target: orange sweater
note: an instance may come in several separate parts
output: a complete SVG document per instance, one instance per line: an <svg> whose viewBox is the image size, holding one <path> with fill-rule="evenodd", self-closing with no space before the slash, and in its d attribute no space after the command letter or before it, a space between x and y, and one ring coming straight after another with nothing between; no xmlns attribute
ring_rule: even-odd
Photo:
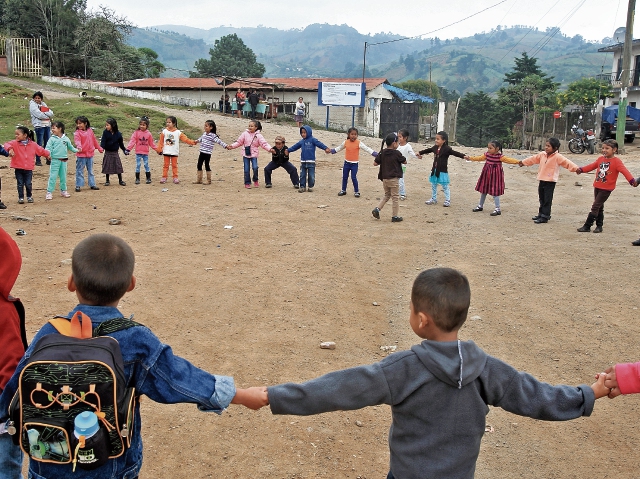
<svg viewBox="0 0 640 479"><path fill-rule="evenodd" d="M561 166L572 172L577 172L578 166L556 151L550 155L545 152L541 152L521 161L526 166L530 166L534 164L539 164L539 171L537 177L538 180L542 181L557 182L559 177L559 171Z"/></svg>

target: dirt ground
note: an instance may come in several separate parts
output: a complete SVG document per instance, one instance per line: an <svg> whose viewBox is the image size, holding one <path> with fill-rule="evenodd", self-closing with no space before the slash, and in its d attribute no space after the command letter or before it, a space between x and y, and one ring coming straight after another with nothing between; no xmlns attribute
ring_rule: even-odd
<svg viewBox="0 0 640 479"><path fill-rule="evenodd" d="M3 198L9 209L0 212L0 226L12 233L22 227L28 235L15 237L25 260L13 293L25 302L29 337L51 316L72 310L76 297L66 290L70 255L76 243L92 233L107 232L126 238L136 253L137 288L121 300L120 311L147 325L178 354L209 371L234 377L239 387L305 380L332 370L378 361L387 354L382 345L404 350L419 341L408 325L410 287L418 271L439 265L457 268L469 276L473 303L460 338L474 340L489 353L549 383L591 384L594 374L616 362L639 360L637 259L640 249L630 245L640 232L640 191L622 181L606 204L604 234L576 233L591 207L593 175L576 176L563 170L555 194L552 221L537 226L530 219L537 211L536 168L505 167L506 185L501 217L489 217L494 205L489 197L483 213L471 213L480 195L473 190L483 164L450 159L452 206L425 206L431 190L426 180L432 158L409 162L406 179L408 199L400 204L403 223L391 223L390 203L376 221L370 213L383 192L370 158L362 156L359 177L362 198L355 198L350 184L347 196L339 197L343 155L318 154L315 192L298 194L282 169L274 171L273 189L260 189L243 189L241 151L213 150L213 185L194 185L198 148L181 147L179 184L160 185L161 156L151 155L153 185L133 185L135 156L123 157L127 187L113 186L73 194L44 201L47 167L35 170L35 204L18 205L12 172L2 168ZM160 405L142 398L145 461L140 478L384 478L388 470L389 406L306 417L272 416L268 408L255 412L234 405L221 416L201 414L193 405ZM599 400L591 417L563 423L535 421L492 408L486 419L492 430L485 434L477 466L476 478L636 478L640 469L639 446L640 396ZM247 125L247 120L180 110L177 114L196 126L213 117L222 140L233 142ZM290 145L300 138L296 128L263 122L264 136L270 142L281 133ZM633 173L640 176L640 150L633 146L622 159ZM346 135L315 130L316 137L336 147ZM52 108L66 95L45 89L45 97ZM595 155L567 155L580 166L596 159ZM151 130L156 137L163 118L152 118ZM336 341L336 350L319 349L321 341ZM381 140L361 137L370 146L378 150ZM460 147L461 151L479 155L485 150ZM507 155L524 158L529 152L505 151ZM262 151L259 162L262 170L269 156ZM74 164L70 161L69 180L73 187ZM100 171L101 155L96 155L96 171ZM122 221L118 226L108 224L113 217Z"/></svg>

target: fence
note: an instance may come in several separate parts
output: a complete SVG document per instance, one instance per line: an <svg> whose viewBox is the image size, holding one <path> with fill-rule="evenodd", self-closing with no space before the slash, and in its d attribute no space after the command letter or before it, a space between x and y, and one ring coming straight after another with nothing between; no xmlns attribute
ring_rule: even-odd
<svg viewBox="0 0 640 479"><path fill-rule="evenodd" d="M41 57L42 47L40 38L8 38L3 42L8 64L8 73L13 76L34 77L42 75L42 61Z"/></svg>
<svg viewBox="0 0 640 479"><path fill-rule="evenodd" d="M595 110L584 110L576 109L569 112L563 112L562 117L558 119L553 118L553 113L537 114L535 124L532 118L528 118L524 138L522 134L522 123L514 128L514 136L525 141L521 148L532 150L542 150L546 141L549 137L557 137L561 142L561 148L574 137L571 128L574 125L581 125L583 129L591 129L596 130L596 124L597 118Z"/></svg>

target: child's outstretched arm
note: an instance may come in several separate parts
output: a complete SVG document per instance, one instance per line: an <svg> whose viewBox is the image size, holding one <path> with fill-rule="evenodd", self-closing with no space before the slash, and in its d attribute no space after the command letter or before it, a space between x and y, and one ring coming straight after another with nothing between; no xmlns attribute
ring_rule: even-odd
<svg viewBox="0 0 640 479"><path fill-rule="evenodd" d="M484 161L486 160L486 156L483 154L479 156L473 156L465 155L464 159L470 161Z"/></svg>
<svg viewBox="0 0 640 479"><path fill-rule="evenodd" d="M251 387L246 389L236 389L236 394L230 403L235 404L241 404L250 409L257 410L269 404L267 392L267 387Z"/></svg>
<svg viewBox="0 0 640 479"><path fill-rule="evenodd" d="M197 144L197 141L192 139L188 138L186 134L182 133L181 132L179 139L181 141L191 146L193 146Z"/></svg>

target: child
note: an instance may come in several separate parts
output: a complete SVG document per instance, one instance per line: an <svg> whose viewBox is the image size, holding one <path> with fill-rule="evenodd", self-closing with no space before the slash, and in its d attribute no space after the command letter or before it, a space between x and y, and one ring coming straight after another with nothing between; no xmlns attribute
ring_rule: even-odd
<svg viewBox="0 0 640 479"><path fill-rule="evenodd" d="M346 148L345 159L343 170L342 187L337 196L342 196L346 195L346 189L350 171L351 177L354 188L354 197L360 197L359 187L357 178L359 155L359 150L361 149L372 155L375 158L378 154L358 139L358 130L354 127L348 128L347 139L338 147L329 151L334 154Z"/></svg>
<svg viewBox="0 0 640 479"><path fill-rule="evenodd" d="M265 388L235 389L233 378L209 374L173 353L171 347L165 344L149 329L141 325L106 334L118 341L124 362L125 383L135 387L135 417L130 447L120 456L92 471L77 470L72 473L72 465L30 461L30 474L42 479L133 478L138 476L142 463L142 448L139 397L145 395L157 402L166 404L185 403L195 403L200 410L221 413L232 403L256 409L266 404L262 394L259 401L257 391L263 392ZM135 257L130 247L123 239L107 234L96 234L81 241L72 252L72 272L68 282L68 289L76 295L79 303L67 317L71 318L78 310L88 316L95 327L112 318L124 318L117 306L123 296L134 289L137 280L133 275ZM20 374L34 347L43 336L58 333L50 323L45 323L35 336L0 398L0 422L7 418L7 408L17 389Z"/></svg>
<svg viewBox="0 0 640 479"><path fill-rule="evenodd" d="M434 153L434 159L429 179L432 189L432 197L424 203L428 205L433 205L437 204L437 185L441 185L445 195L444 207L450 207L450 193L448 169L448 158L452 155L460 158L464 158L464 154L453 150L448 143L448 134L443 131L436 133L435 146L419 151L420 155Z"/></svg>
<svg viewBox="0 0 640 479"><path fill-rule="evenodd" d="M592 414L595 399L606 396L610 391L604 386L604 374L591 386L551 386L536 379L487 354L471 341L460 341L458 331L466 320L470 301L470 290L467 278L456 270L445 268L436 268L421 272L412 286L409 323L416 335L426 340L406 351L393 353L378 363L330 373L302 384L289 383L267 388L267 399L273 414L309 415L339 410L353 410L373 405L390 404L392 413L392 424L389 435L390 471L388 478L473 478L490 404L516 414L542 420L568 420Z"/></svg>
<svg viewBox="0 0 640 479"><path fill-rule="evenodd" d="M143 162L146 175L146 184L151 184L151 174L148 161L148 154L150 148L154 150L157 148L154 143L152 134L148 131L149 125L149 119L146 117L141 117L138 128L132 135L126 150L132 151L135 147L136 155L135 184L140 184L140 174L141 162Z"/></svg>
<svg viewBox="0 0 640 479"><path fill-rule="evenodd" d="M290 179L295 189L299 189L299 176L296 168L289 160L289 153L283 136L277 136L275 139L275 145L272 149L272 159L264 169L264 174L266 183L265 188L272 188L271 177L273 170L282 167L289 173Z"/></svg>
<svg viewBox="0 0 640 479"><path fill-rule="evenodd" d="M32 195L32 179L36 155L43 156L50 160L50 152L35 142L35 136L33 131L24 126L18 126L15 131L15 139L4 144L4 149L10 152L13 151L10 167L15 169L15 176L17 181L18 199L19 204L24 204L24 190L26 186L27 203L34 203Z"/></svg>
<svg viewBox="0 0 640 479"><path fill-rule="evenodd" d="M501 215L500 198L504 193L505 188L504 177L504 171L502 167L502 163L515 164L519 164L519 160L503 156L502 151L502 144L496 140L488 142L487 152L480 156L471 157L467 155L464 158L470 161L485 161L481 174L476 185L475 190L481 193L479 204L471 211L476 212L483 212L483 207L487 194L494 196L495 209L489 216L496 216Z"/></svg>
<svg viewBox="0 0 640 479"><path fill-rule="evenodd" d="M0 145L0 155L7 157L9 156L9 152L7 151ZM1 177L0 180L0 209L5 209L7 208L5 204L1 201Z"/></svg>
<svg viewBox="0 0 640 479"><path fill-rule="evenodd" d="M101 146L105 152L103 159L102 172L107 177L103 186L110 186L109 174L117 174L120 186L126 186L126 182L122 180L123 167L119 156L118 149L122 149L125 155L129 155L129 151L125 148L122 135L118 129L117 121L111 117L106 120L105 127L101 139Z"/></svg>
<svg viewBox="0 0 640 479"><path fill-rule="evenodd" d="M294 119L296 122L299 129L303 126L305 115L306 106L303 100L303 97L299 97L295 105L294 110L295 111L294 115Z"/></svg>
<svg viewBox="0 0 640 479"><path fill-rule="evenodd" d="M259 147L271 152L272 148L265 140L261 133L262 128L261 123L257 120L250 120L247 130L244 131L233 144L227 146L228 150L234 149L243 146L244 188L251 189L251 179L255 188L259 187L258 174L258 165ZM253 177L250 176L250 166L253 171Z"/></svg>
<svg viewBox="0 0 640 479"><path fill-rule="evenodd" d="M308 178L308 191L312 193L315 182L315 147L322 149L328 154L332 151L319 140L312 136L312 130L310 126L304 125L299 129L302 139L292 146L288 148L289 153L297 150L301 148L300 183L299 193L303 193L307 185L307 176Z"/></svg>
<svg viewBox="0 0 640 479"><path fill-rule="evenodd" d="M212 120L206 120L204 127L204 134L195 142L200 143L200 151L197 166L197 178L194 184L201 184L203 181L202 165L204 164L207 176L207 184L211 184L211 174L210 161L215 142L224 148L228 146L216 135L216 123Z"/></svg>
<svg viewBox="0 0 640 479"><path fill-rule="evenodd" d="M0 228L0 250L2 254L0 261L0 341L2 345L0 349L0 394L3 390L14 372L27 347L25 324L25 308L18 298L12 297L10 293L20 272L22 260L20 251L16 243L4 229ZM0 477L8 479L21 479L22 459L22 453L19 447L13 444L11 436L5 433L0 423L0 460L1 468Z"/></svg>
<svg viewBox="0 0 640 479"><path fill-rule="evenodd" d="M548 139L545 145L545 151L525 159L519 162L520 167L535 164L540 164L537 178L539 181L538 192L540 205L538 215L531 217L535 224L540 224L547 223L551 217L551 209L554 191L558 179L561 166L572 172L577 172L578 166L559 153L560 141L554 137Z"/></svg>
<svg viewBox="0 0 640 479"><path fill-rule="evenodd" d="M46 148L51 153L50 172L45 200L52 200L52 194L55 188L57 178L59 177L60 183L61 196L65 198L71 197L67 190L67 173L68 151L75 153L81 151L72 145L70 140L65 134L65 126L62 122L56 121L51 124L52 135L47 143Z"/></svg>
<svg viewBox="0 0 640 479"><path fill-rule="evenodd" d="M602 156L592 163L583 167L579 167L576 172L579 174L597 169L594 182L594 202L585 222L583 226L577 229L578 232L589 232L595 220L596 226L593 233L601 233L604 219L604 204L615 188L618 174L622 173L632 186L637 186L637 182L619 158L614 156L618 151L618 142L612 139L608 139L603 142L602 147Z"/></svg>
<svg viewBox="0 0 640 479"><path fill-rule="evenodd" d="M422 155L416 155L413 150L411 145L408 143L410 132L406 129L402 129L397 132L398 138L398 151L404 156L407 161L411 158L420 159ZM399 179L399 190L400 200L404 201L406 198L406 193L405 182L404 178L406 174L406 164L402 164L403 177Z"/></svg>
<svg viewBox="0 0 640 479"><path fill-rule="evenodd" d="M32 95L32 99L29 104L29 110L37 144L44 148L50 138L51 130L51 119L54 115L53 111L51 110L43 100L43 92L37 91ZM36 156L36 166L42 166L40 156ZM46 165L50 164L49 159Z"/></svg>
<svg viewBox="0 0 640 479"><path fill-rule="evenodd" d="M84 187L84 170L86 167L87 173L87 180L91 190L100 190L96 183L93 171L93 160L94 150L97 149L101 153L105 152L99 144L92 129L91 130L89 119L85 116L78 116L75 121L76 125L76 129L74 133L74 141L79 150L76 156L76 169L75 192L80 192L83 185Z"/></svg>
<svg viewBox="0 0 640 479"><path fill-rule="evenodd" d="M380 219L380 211L391 197L392 199L392 222L399 222L404 219L398 215L399 207L398 179L403 176L402 165L406 163L406 158L397 150L398 140L396 133L390 133L386 137L381 146L381 152L374 160L374 166L380 166L378 177L383 183L385 195L381 200L377 207L373 209L372 214L376 219ZM387 148L383 149L386 143Z"/></svg>
<svg viewBox="0 0 640 479"><path fill-rule="evenodd" d="M169 164L171 164L173 181L174 184L179 184L178 171L179 141L181 141L190 145L195 145L197 141L189 139L184 133L177 129L178 124L176 116L168 116L165 123L166 127L162 132L159 139L157 151L159 155L164 154L164 161L162 177L160 183L166 183L168 174Z"/></svg>

